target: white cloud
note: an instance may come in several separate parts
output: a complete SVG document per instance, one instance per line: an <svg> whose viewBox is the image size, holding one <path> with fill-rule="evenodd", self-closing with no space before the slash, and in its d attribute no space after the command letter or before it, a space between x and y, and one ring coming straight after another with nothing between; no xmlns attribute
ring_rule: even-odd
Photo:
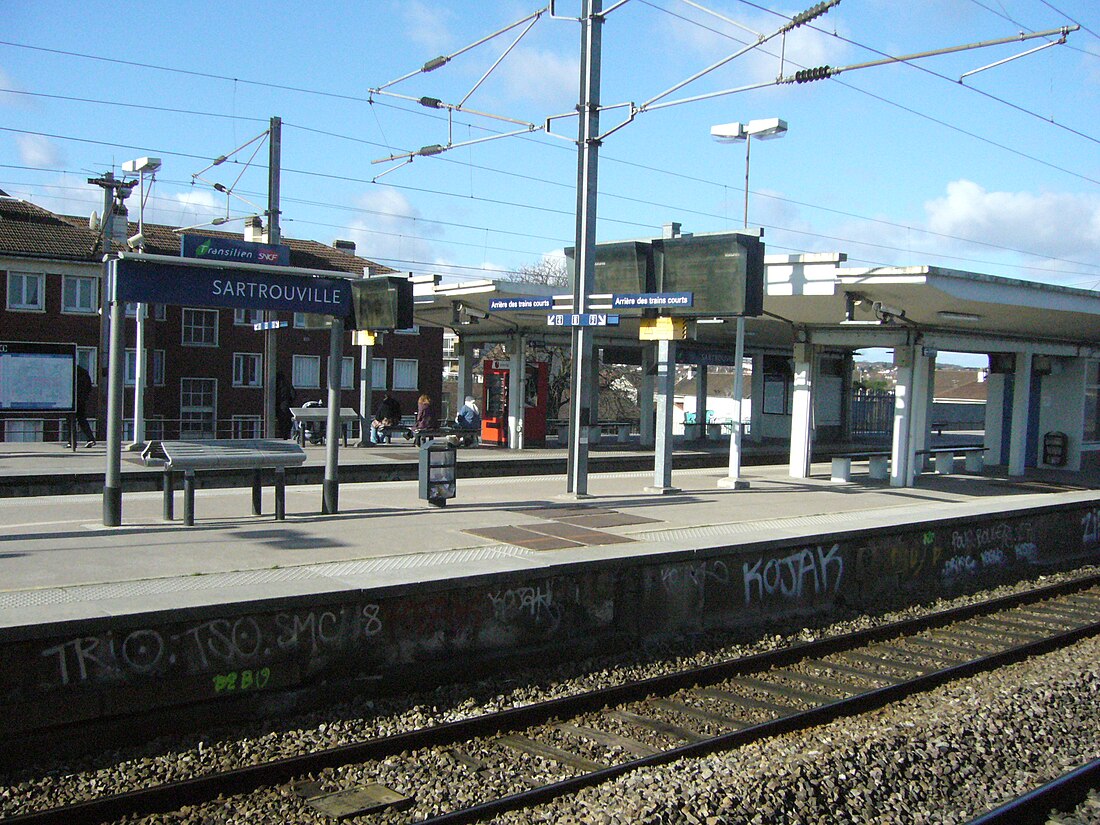
<svg viewBox="0 0 1100 825"><path fill-rule="evenodd" d="M62 164L62 153L58 145L45 137L37 135L17 135L16 142L19 150L21 162L25 165L37 168L53 168Z"/></svg>
<svg viewBox="0 0 1100 825"><path fill-rule="evenodd" d="M439 225L423 219L418 209L399 191L378 186L368 191L359 198L356 206L371 213L354 222L351 234L357 245L357 255L386 263L400 269L423 269L418 264L438 260L431 239L441 235Z"/></svg>
<svg viewBox="0 0 1100 825"><path fill-rule="evenodd" d="M501 73L507 95L514 101L549 107L557 111L565 110L576 100L579 74L578 57L563 55L544 49L518 47L510 54L496 71Z"/></svg>
<svg viewBox="0 0 1100 825"><path fill-rule="evenodd" d="M1096 260L1100 255L1100 196L1067 193L990 192L971 180L959 180L948 183L946 195L925 203L929 231L1014 249L1022 249L1045 256L1080 261Z"/></svg>
<svg viewBox="0 0 1100 825"><path fill-rule="evenodd" d="M406 0L399 5L401 15L404 19L406 33L409 40L424 47L434 55L451 51L448 47L452 40L453 23L454 13L437 3L427 3L420 0Z"/></svg>
<svg viewBox="0 0 1100 825"><path fill-rule="evenodd" d="M9 89L14 92L22 90L11 75L6 72L1 66L0 69L0 106L10 106L16 108L29 108L28 104L31 99L24 95L3 91Z"/></svg>

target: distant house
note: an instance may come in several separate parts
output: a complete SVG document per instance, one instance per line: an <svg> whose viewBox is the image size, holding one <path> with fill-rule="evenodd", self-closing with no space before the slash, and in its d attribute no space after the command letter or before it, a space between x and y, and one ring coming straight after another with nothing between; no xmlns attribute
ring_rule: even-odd
<svg viewBox="0 0 1100 825"><path fill-rule="evenodd" d="M76 343L79 364L87 368L102 395L107 365L105 323L101 308L104 252L126 250L125 239L137 233L137 225L120 221L116 238L104 239L86 218L58 215L26 201L0 195L0 273L4 299L0 305L0 340ZM156 305L150 307L146 324L147 384L145 403L147 438L176 437L182 428L193 437L252 437L262 433L263 334L252 329L259 313L250 310ZM406 411L413 412L420 392L439 398L442 382L442 330L435 327L387 333L373 349L372 387L391 389ZM293 405L324 398L329 347L327 331L309 328L306 316L285 316L289 326L278 332L278 369L292 384ZM354 254L354 243L337 242L339 248L313 241L283 238L290 250L290 266L362 275L368 266L379 272L390 271ZM67 421L11 413L3 419L0 436L4 441L67 438ZM144 252L173 256L180 255L180 235L170 225L143 224ZM358 407L359 351L348 338L341 361L342 405ZM135 323L126 324L126 383L132 388L136 366ZM124 438L133 437L133 389L125 393ZM93 401L90 418L101 434L102 407ZM241 235L199 230L195 234L241 239ZM260 240L255 223L246 230L244 240Z"/></svg>

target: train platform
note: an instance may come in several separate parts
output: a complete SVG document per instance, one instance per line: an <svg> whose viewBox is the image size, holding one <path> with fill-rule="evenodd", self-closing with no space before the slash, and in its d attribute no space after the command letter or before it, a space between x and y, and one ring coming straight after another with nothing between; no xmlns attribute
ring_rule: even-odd
<svg viewBox="0 0 1100 825"><path fill-rule="evenodd" d="M531 571L578 563L653 556L778 539L820 543L835 533L1015 511L1027 507L1092 500L1100 479L1077 474L1024 477L922 474L916 487L900 490L867 478L858 465L851 484L831 483L828 464L814 464L811 479L788 478L786 464L762 464L745 468L749 490L720 488L724 466L674 469L675 495L648 494L653 470L623 469L590 472L588 498L568 495L563 472L538 473L537 461L564 462L564 451L514 452L477 448L459 451L457 498L440 508L419 499L416 479L341 483L338 514L322 515L319 484L287 485L285 521L273 519L273 490L265 488L264 515L251 516L251 491L247 486L197 490L194 527L171 521L162 518L162 494L153 489L124 490L121 527L102 526L102 496L88 493L0 498L0 639L26 635L32 627L171 611L194 611L222 605L295 599L499 573ZM58 445L7 445L0 452L4 474L56 475L59 490L76 473L95 474L104 461L102 448L68 450ZM416 450L391 446L341 450L342 474L350 466L415 465ZM652 453L607 451L593 458L623 455L652 463ZM323 464L324 448L310 448L310 465ZM507 465L519 462L530 475L512 476ZM157 471L131 466L131 472L157 475Z"/></svg>

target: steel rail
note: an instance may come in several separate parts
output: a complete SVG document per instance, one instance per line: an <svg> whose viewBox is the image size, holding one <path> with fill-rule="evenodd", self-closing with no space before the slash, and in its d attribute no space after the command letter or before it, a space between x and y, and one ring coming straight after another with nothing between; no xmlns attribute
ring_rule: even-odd
<svg viewBox="0 0 1100 825"><path fill-rule="evenodd" d="M1065 811L1078 805L1086 799L1091 790L1100 787L1100 759L1097 759L989 812L970 821L967 825L1044 825L1049 821L1051 810Z"/></svg>
<svg viewBox="0 0 1100 825"><path fill-rule="evenodd" d="M394 735L121 793L83 802L20 814L0 820L5 825L92 825L122 818L162 813L200 804L218 797L249 793L264 787L285 784L305 774L431 747L445 747L472 739L601 710L610 705L626 704L753 672L788 666L804 659L818 657L1032 603L1069 595L1100 584L1100 573L1069 581L811 642L682 671ZM907 695L902 689L914 684L931 687L970 674L974 661L776 720L585 775L427 820L434 823L470 822L510 808L504 806L523 807L609 779L638 768L744 744L743 737L773 735L861 711L843 711L854 701L885 704ZM1043 639L1023 645L1021 657L1044 651L1053 639ZM1060 641L1073 634L1092 635L1080 630L1053 637ZM985 663L976 673L998 665ZM754 733L772 725L770 733ZM1007 654L993 654L981 663Z"/></svg>

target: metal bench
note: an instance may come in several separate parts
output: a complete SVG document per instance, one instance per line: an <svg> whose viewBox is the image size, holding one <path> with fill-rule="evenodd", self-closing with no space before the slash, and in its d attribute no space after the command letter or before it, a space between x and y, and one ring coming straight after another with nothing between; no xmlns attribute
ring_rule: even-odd
<svg viewBox="0 0 1100 825"><path fill-rule="evenodd" d="M839 483L846 483L851 481L851 461L856 460L869 460L869 478L877 480L885 480L889 474L889 461L892 454L890 451L863 451L834 455L831 460L831 481Z"/></svg>
<svg viewBox="0 0 1100 825"><path fill-rule="evenodd" d="M955 459L957 455L963 455L965 463L965 471L971 473L981 473L984 467L984 454L989 448L979 445L962 445L937 447L917 451L916 456L930 456L934 463L935 472L939 474L953 474L955 470Z"/></svg>
<svg viewBox="0 0 1100 825"><path fill-rule="evenodd" d="M327 424L328 412L328 407L292 407L290 411L294 420L302 425L297 428L299 445L304 447L306 423ZM357 421L361 418L355 409L341 407L338 414L343 436L343 446L348 447L348 440L347 431L344 425L351 422Z"/></svg>
<svg viewBox="0 0 1100 825"><path fill-rule="evenodd" d="M252 439L229 440L179 441L151 441L142 452L142 459L146 466L162 466L164 470L163 519L172 520L174 516L174 473L182 472L184 476L184 522L188 527L194 525L194 503L195 471L209 469L253 469L252 500L252 511L255 516L262 514L262 469L275 470L275 518L282 521L285 517L285 467L300 466L306 459L306 453L301 446L291 441Z"/></svg>

